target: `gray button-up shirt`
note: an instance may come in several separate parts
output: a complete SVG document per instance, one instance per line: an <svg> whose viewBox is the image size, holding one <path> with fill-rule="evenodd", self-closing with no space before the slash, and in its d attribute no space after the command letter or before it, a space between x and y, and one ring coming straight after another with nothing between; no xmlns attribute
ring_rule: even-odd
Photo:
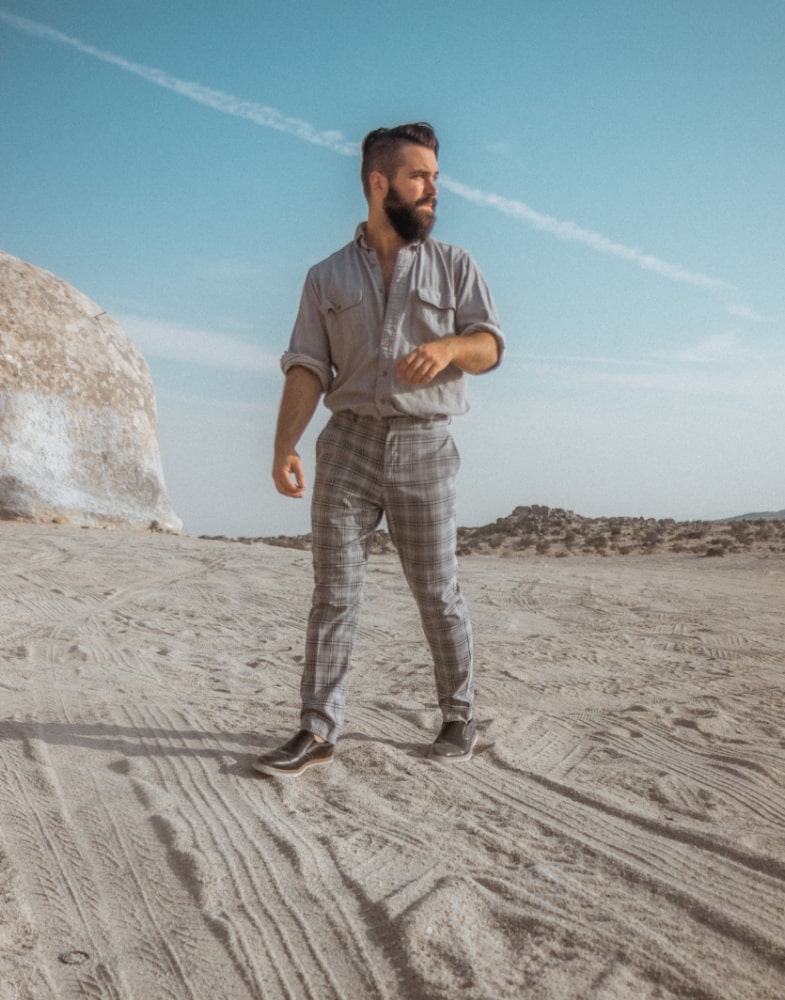
<svg viewBox="0 0 785 1000"><path fill-rule="evenodd" d="M361 223L352 242L312 268L307 275L289 347L281 362L284 372L297 365L310 369L320 377L327 407L334 412L348 410L364 416L383 417L403 415L427 418L462 414L468 410L465 374L451 364L425 386L410 386L395 378L395 364L418 346L446 335L465 335L484 330L497 337L500 361L505 343L491 295L477 266L465 250L429 238L403 248L398 255L386 302L382 272L375 253L365 242L365 226Z"/></svg>

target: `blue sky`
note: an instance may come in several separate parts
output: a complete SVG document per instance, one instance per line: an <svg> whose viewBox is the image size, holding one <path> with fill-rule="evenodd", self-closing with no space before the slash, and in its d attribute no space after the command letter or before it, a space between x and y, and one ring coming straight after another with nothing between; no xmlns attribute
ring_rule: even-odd
<svg viewBox="0 0 785 1000"><path fill-rule="evenodd" d="M498 372L471 380L472 411L452 424L462 456L459 523L482 524L533 502L584 514L700 518L784 507L785 347L785 4L780 0L685 0L642 3L578 0L424 1L412 7L318 0L209 0L0 0L0 248L67 279L116 317L145 354L155 382L166 485L189 534L269 535L309 530L308 503L278 497L270 481L271 443L282 380L277 361L287 344L306 268L348 241L365 212L355 146L371 128L412 120L430 120L442 140L438 238L466 247L478 261L494 294L508 339L508 356ZM311 470L313 441L328 412L321 407L301 449Z"/></svg>

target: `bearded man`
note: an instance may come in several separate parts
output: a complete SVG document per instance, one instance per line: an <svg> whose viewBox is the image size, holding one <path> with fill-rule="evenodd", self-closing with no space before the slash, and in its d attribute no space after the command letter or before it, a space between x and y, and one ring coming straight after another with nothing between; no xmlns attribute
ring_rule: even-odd
<svg viewBox="0 0 785 1000"><path fill-rule="evenodd" d="M346 681L358 623L370 542L383 514L419 612L432 657L442 728L426 753L430 759L447 762L469 760L475 743L472 625L457 580L455 490L459 458L449 430L450 418L467 412L466 375L490 371L500 363L505 343L493 301L477 266L465 250L431 239L437 201L438 142L430 124L418 123L374 130L363 140L361 178L369 212L352 242L309 270L289 347L282 359L285 381L276 431L273 477L277 490L286 497L302 498L307 480L296 447L322 396L332 416L318 438L311 509L315 587L308 623L301 689L300 730L287 743L258 757L254 769L268 775L299 775L310 766L330 763L344 722Z"/></svg>

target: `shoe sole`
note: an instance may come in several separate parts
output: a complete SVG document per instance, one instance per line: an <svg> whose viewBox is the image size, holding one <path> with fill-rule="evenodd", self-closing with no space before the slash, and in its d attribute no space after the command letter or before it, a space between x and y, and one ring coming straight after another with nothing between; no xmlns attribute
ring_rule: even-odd
<svg viewBox="0 0 785 1000"><path fill-rule="evenodd" d="M465 762L472 759L473 751L478 741L478 735L475 735L467 752L467 753L460 755L446 756L430 753L426 756L428 760L444 763L454 763Z"/></svg>
<svg viewBox="0 0 785 1000"><path fill-rule="evenodd" d="M279 777L297 777L301 775L310 768L321 765L331 764L334 759L332 757L305 762L302 766L295 770L288 770L275 767L275 766L263 764L256 762L252 766L256 772L270 776Z"/></svg>

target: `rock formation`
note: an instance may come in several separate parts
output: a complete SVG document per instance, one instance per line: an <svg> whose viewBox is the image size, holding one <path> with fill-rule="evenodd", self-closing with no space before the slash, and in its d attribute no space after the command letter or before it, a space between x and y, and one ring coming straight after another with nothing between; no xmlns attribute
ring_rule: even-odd
<svg viewBox="0 0 785 1000"><path fill-rule="evenodd" d="M62 279L0 251L0 519L53 520L86 525L151 527L180 532L183 524L174 513L164 485L157 434L157 415L151 375L142 355L120 327L105 311Z"/></svg>

